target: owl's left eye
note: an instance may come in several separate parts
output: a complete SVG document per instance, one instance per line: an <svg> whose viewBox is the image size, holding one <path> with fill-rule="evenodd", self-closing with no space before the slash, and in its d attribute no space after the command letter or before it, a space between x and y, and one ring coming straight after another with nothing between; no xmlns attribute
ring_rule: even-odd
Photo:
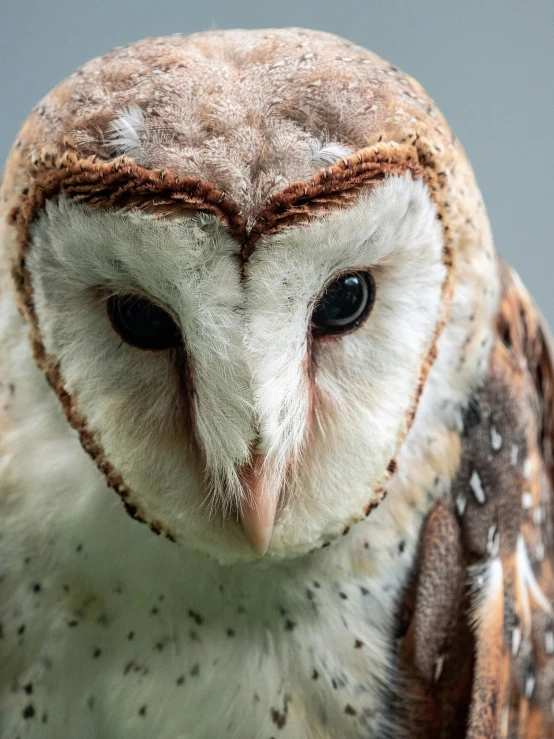
<svg viewBox="0 0 554 739"><path fill-rule="evenodd" d="M173 318L163 309L145 298L134 295L112 295L107 302L107 312L114 329L126 343L138 348L159 351L180 345L181 340L181 333Z"/></svg>
<svg viewBox="0 0 554 739"><path fill-rule="evenodd" d="M369 271L344 273L327 285L313 311L311 321L313 333L317 335L336 335L347 332L360 325L369 314L375 300L375 282Z"/></svg>

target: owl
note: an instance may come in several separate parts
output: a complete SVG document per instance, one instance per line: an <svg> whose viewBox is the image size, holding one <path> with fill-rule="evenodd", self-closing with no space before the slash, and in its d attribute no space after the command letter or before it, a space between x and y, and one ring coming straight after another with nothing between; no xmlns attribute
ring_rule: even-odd
<svg viewBox="0 0 554 739"><path fill-rule="evenodd" d="M496 254L483 202L463 150L435 105L415 81L365 49L326 33L288 29L213 32L144 40L91 61L59 85L36 106L12 148L2 182L0 324L0 734L3 739L371 739L542 739L554 736L554 369L549 331L518 277Z"/></svg>

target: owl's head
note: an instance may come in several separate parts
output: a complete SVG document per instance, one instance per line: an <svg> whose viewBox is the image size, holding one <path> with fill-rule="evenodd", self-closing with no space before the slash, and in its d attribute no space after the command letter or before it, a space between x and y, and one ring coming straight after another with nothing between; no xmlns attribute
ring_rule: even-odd
<svg viewBox="0 0 554 739"><path fill-rule="evenodd" d="M468 165L442 117L415 82L363 49L328 34L289 30L215 33L147 40L115 51L88 64L56 88L32 113L13 149L3 186L10 213L5 236L35 355L85 447L131 514L157 532L226 561L268 554L288 558L325 545L367 514L381 501L417 413L451 303L454 280L453 256L480 231L471 213L480 203Z"/></svg>

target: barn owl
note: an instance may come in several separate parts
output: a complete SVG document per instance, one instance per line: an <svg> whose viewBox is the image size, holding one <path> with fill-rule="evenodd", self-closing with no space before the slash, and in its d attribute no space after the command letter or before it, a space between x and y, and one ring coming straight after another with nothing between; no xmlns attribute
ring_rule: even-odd
<svg viewBox="0 0 554 739"><path fill-rule="evenodd" d="M440 112L416 82L366 50L327 33L287 30L213 32L144 40L91 61L54 89L31 113L11 151L2 183L0 527L0 735L6 739L207 739L530 738L554 737L553 493L554 377L549 332L517 275L496 256L484 206L467 159Z"/></svg>

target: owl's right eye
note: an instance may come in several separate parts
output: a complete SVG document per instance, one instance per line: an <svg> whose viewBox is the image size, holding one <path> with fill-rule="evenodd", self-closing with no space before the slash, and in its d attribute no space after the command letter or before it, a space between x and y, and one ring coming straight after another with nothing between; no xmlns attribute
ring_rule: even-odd
<svg viewBox="0 0 554 739"><path fill-rule="evenodd" d="M107 302L107 310L109 318L114 329L125 342L132 346L147 350L159 351L178 346L181 342L181 333L173 318L163 309L145 298L134 295L112 295Z"/></svg>
<svg viewBox="0 0 554 739"><path fill-rule="evenodd" d="M369 314L375 301L376 290L375 281L370 272L366 271L342 273L327 285L313 311L311 319L313 335L318 336L336 336L348 332L361 325Z"/></svg>

